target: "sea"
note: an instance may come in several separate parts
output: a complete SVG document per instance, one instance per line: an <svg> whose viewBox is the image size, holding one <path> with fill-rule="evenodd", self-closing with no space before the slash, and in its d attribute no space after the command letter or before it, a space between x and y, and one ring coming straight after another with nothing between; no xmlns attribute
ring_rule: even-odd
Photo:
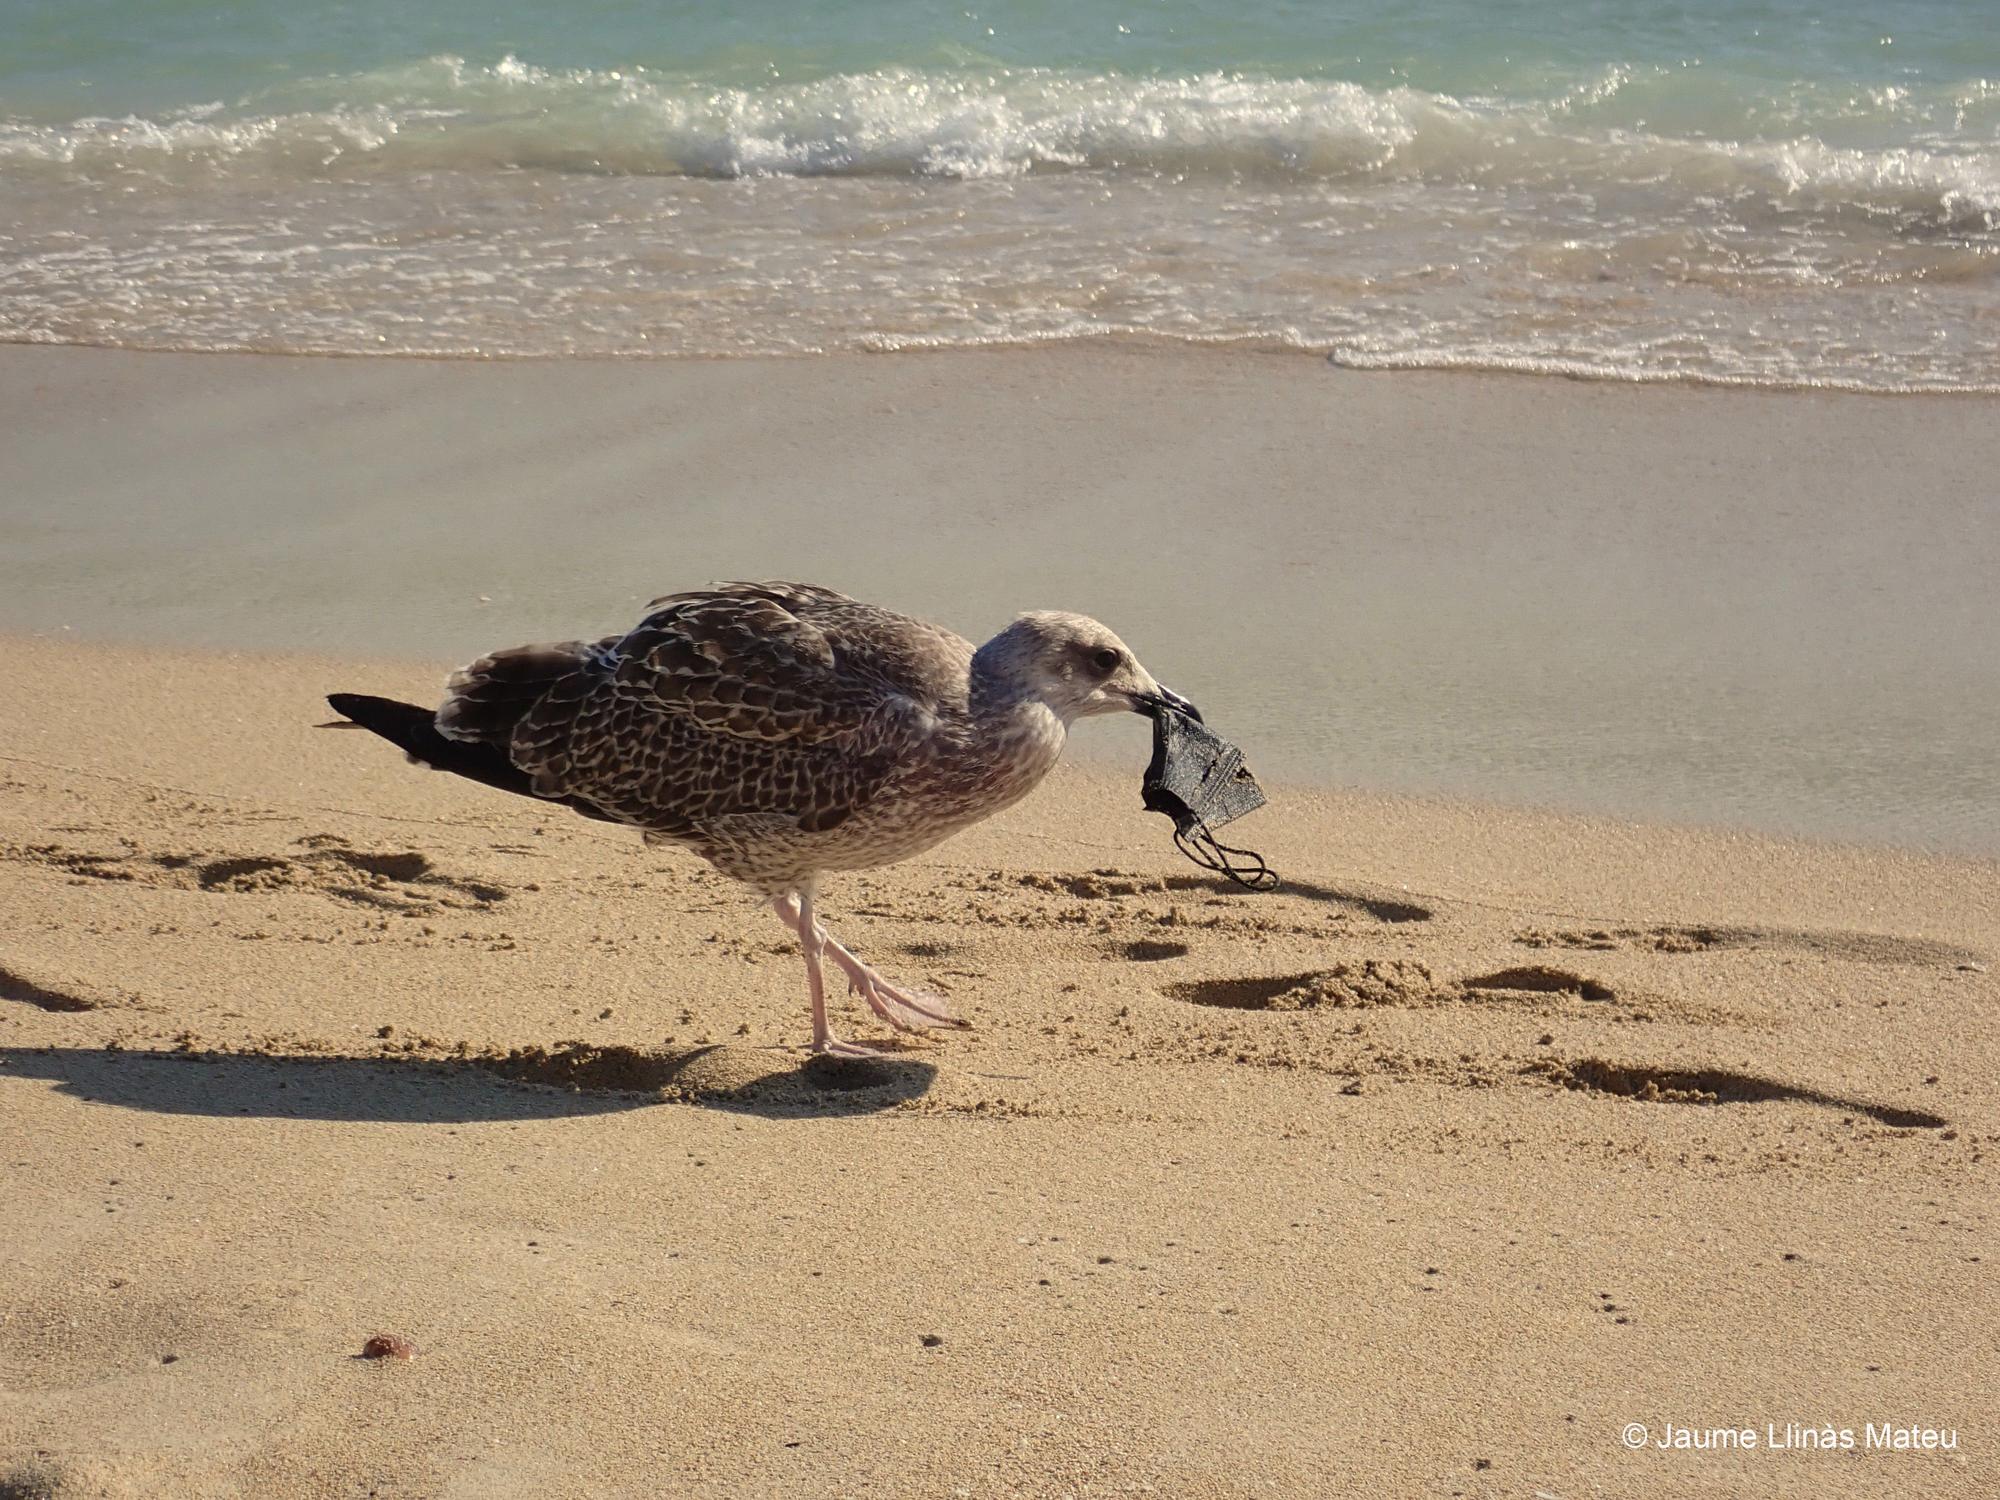
<svg viewBox="0 0 2000 1500"><path fill-rule="evenodd" d="M1604 378L1889 391L2000 391L2000 14L1988 0L1117 0L733 0L420 0L0 0L0 340L167 349L494 356L712 357L1120 339L1312 352L1353 368L1477 368Z"/></svg>

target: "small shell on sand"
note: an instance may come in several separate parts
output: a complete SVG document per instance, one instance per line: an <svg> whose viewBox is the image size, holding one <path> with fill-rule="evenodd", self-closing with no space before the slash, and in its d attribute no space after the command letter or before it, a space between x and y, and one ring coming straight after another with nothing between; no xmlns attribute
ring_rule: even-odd
<svg viewBox="0 0 2000 1500"><path fill-rule="evenodd" d="M378 1333L369 1337L363 1345L361 1357L368 1359L392 1358L405 1361L413 1359L418 1351L414 1343L403 1335Z"/></svg>

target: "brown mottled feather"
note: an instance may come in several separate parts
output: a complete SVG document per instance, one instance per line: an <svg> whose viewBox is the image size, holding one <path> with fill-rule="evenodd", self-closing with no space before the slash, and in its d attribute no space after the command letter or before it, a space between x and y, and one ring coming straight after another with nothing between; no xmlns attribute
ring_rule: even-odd
<svg viewBox="0 0 2000 1500"><path fill-rule="evenodd" d="M659 598L632 632L602 641L517 648L480 659L453 678L437 723L447 736L501 742L541 796L584 799L617 819L668 837L697 837L714 820L755 816L786 820L807 833L835 829L875 795L901 761L921 746L939 709L953 700L962 708L970 645L946 631L821 588L791 583L727 584Z"/></svg>

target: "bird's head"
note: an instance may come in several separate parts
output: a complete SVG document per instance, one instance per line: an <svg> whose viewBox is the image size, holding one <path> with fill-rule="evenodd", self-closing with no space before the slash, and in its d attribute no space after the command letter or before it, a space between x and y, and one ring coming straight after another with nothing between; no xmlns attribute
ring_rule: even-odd
<svg viewBox="0 0 2000 1500"><path fill-rule="evenodd" d="M1065 724L1082 717L1114 712L1135 712L1151 717L1170 707L1200 720L1200 714L1189 701L1158 683L1116 634L1093 618L1059 611L1035 611L1021 616L977 651L974 669L1015 696L1040 700Z"/></svg>

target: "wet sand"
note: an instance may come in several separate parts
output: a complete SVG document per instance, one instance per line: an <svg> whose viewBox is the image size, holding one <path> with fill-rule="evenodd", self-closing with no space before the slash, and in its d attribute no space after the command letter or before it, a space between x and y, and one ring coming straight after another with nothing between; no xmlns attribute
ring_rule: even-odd
<svg viewBox="0 0 2000 1500"><path fill-rule="evenodd" d="M1318 784L1422 792L2000 855L2000 547L1990 477L2000 470L2000 405L1993 400L1625 387L1550 379L1343 372L1309 357L1079 349L755 361L498 363L163 355L0 347L0 629L210 647L460 659L498 644L617 629L647 597L716 577L805 576L985 635L1023 607L1072 607L1101 615L1250 748L1260 770Z"/></svg>

